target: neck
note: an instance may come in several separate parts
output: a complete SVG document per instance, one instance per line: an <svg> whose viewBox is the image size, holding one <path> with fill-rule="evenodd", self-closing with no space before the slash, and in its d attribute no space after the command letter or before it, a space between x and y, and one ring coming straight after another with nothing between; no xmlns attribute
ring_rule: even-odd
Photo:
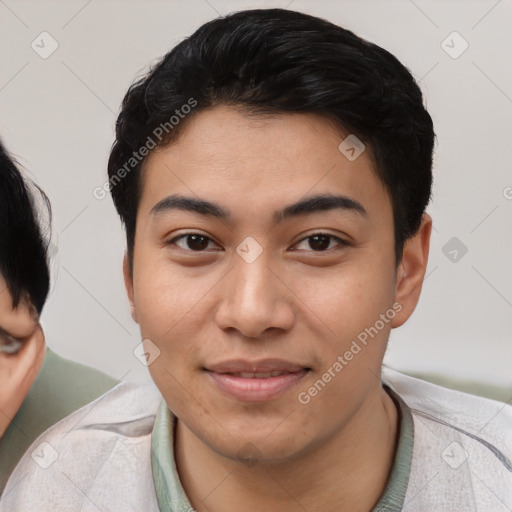
<svg viewBox="0 0 512 512"><path fill-rule="evenodd" d="M375 391L346 426L332 438L327 440L313 450L291 461L249 467L239 462L221 456L204 443L181 422L177 422L175 445L176 463L182 485L193 507L199 512L219 512L227 510L253 511L256 502L259 509L269 511L301 511L308 510L366 512L372 509L383 492L392 466L396 445L398 415L393 401L379 385Z"/></svg>

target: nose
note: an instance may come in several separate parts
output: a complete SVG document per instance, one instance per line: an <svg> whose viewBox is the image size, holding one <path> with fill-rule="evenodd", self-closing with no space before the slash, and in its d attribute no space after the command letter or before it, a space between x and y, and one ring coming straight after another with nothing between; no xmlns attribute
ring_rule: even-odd
<svg viewBox="0 0 512 512"><path fill-rule="evenodd" d="M220 292L222 297L220 305L216 312L216 323L223 330L236 330L245 337L255 339L262 338L274 331L279 330L285 331L291 329L295 317L291 293L277 273L269 267L267 258L261 256L255 261L248 263L235 255L234 267L221 282Z"/></svg>

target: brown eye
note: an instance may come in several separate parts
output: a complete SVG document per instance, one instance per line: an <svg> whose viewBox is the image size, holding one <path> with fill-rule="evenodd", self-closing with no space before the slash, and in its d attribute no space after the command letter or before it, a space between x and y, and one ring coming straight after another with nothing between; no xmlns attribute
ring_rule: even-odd
<svg viewBox="0 0 512 512"><path fill-rule="evenodd" d="M213 241L206 236L196 233L187 234L181 235L168 242L167 245L175 245L183 250L187 250L197 252L203 251L208 248L209 243Z"/></svg>
<svg viewBox="0 0 512 512"><path fill-rule="evenodd" d="M208 245L209 240L207 237L200 235L187 235L187 246L192 250L197 251L204 250Z"/></svg>
<svg viewBox="0 0 512 512"><path fill-rule="evenodd" d="M311 248L315 251L322 251L328 248L330 244L331 240L332 237L331 237L327 235L316 235L309 237L309 244Z"/></svg>
<svg viewBox="0 0 512 512"><path fill-rule="evenodd" d="M339 249L349 245L347 242L336 236L325 233L319 233L312 235L305 238L298 243L296 247L301 250L320 252L326 252L332 249Z"/></svg>

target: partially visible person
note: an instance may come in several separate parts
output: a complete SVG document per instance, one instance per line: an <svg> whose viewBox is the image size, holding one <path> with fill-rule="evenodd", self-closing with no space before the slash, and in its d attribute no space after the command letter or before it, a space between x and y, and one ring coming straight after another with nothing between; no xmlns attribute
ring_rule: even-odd
<svg viewBox="0 0 512 512"><path fill-rule="evenodd" d="M44 333L40 323L40 316L49 292L50 280L47 249L48 243L43 235L38 216L36 196L40 196L40 204L51 214L50 204L44 192L24 179L11 157L0 142L0 390L0 494L13 469L30 444L46 429L74 411L98 397L115 385L116 380L96 370L62 358L47 348Z"/></svg>

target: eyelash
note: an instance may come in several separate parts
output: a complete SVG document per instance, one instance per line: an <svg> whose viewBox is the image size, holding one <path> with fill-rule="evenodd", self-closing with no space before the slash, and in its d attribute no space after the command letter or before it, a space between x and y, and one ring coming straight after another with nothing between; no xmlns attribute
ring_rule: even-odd
<svg viewBox="0 0 512 512"><path fill-rule="evenodd" d="M347 247L351 244L337 236L333 235L329 233L322 232L318 232L310 235L300 240L296 245L301 243L316 236L325 236L330 238L338 243L337 247ZM178 236L166 242L166 246L172 245L176 245L177 240L185 239L190 236L196 235L208 240L209 242L213 242L213 240L205 235L198 233L194 232L190 232ZM206 252L202 250L195 251L189 248L184 249L184 248L177 246L181 249L187 252L198 253ZM337 248L329 248L322 251L315 251L311 248L310 251L316 253L325 253Z"/></svg>

